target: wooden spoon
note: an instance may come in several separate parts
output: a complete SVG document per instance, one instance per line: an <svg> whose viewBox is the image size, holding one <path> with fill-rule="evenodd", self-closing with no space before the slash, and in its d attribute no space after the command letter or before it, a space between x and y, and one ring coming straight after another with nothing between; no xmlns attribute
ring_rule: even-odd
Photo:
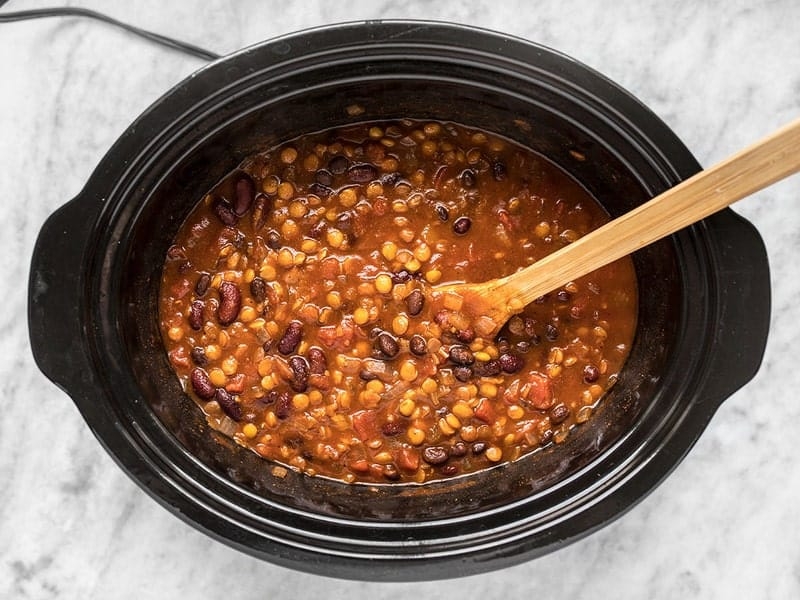
<svg viewBox="0 0 800 600"><path fill-rule="evenodd" d="M510 317L540 296L698 221L759 190L800 170L800 118L752 145L686 180L633 210L613 220L531 265L507 276L481 283L464 283L436 286L431 293L431 299L446 308L465 313L471 317L477 333L485 337L494 336Z"/></svg>

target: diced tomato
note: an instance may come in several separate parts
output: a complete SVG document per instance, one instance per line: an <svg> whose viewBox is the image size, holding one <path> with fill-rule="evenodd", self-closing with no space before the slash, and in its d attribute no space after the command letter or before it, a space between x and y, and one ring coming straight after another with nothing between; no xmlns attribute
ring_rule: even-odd
<svg viewBox="0 0 800 600"><path fill-rule="evenodd" d="M179 367L189 367L189 358L186 354L185 348L182 346L178 346L173 349L169 351L169 357L170 361L174 366Z"/></svg>
<svg viewBox="0 0 800 600"><path fill-rule="evenodd" d="M490 401L486 398L482 398L474 410L474 416L488 424L494 423L496 416L494 409Z"/></svg>
<svg viewBox="0 0 800 600"><path fill-rule="evenodd" d="M375 439L379 435L377 426L376 411L367 409L359 411L353 414L351 418L354 431L362 441L366 441L370 439Z"/></svg>
<svg viewBox="0 0 800 600"><path fill-rule="evenodd" d="M545 410L551 408L553 403L553 395L552 382L547 376L537 372L530 372L528 382L523 387L521 391L524 395L524 398L535 408L539 410Z"/></svg>
<svg viewBox="0 0 800 600"><path fill-rule="evenodd" d="M406 447L401 447L396 456L396 461L399 468L409 471L415 471L419 468L420 462L420 454L414 449Z"/></svg>

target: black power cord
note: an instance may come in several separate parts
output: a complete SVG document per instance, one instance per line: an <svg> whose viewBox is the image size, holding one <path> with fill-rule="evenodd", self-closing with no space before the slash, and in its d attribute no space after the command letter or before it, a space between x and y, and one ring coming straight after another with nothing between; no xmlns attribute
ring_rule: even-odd
<svg viewBox="0 0 800 600"><path fill-rule="evenodd" d="M215 60L221 56L192 44L191 44L142 29L128 24L93 10L76 7L55 7L50 8L0 13L0 23L10 22L49 17L86 17L110 24L154 42L189 54L205 60ZM7 0L0 0L0 8L9 1Z"/></svg>

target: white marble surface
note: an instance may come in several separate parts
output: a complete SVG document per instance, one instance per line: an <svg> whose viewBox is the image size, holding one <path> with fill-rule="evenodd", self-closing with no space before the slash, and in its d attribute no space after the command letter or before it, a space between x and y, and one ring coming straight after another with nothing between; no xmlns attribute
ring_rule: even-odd
<svg viewBox="0 0 800 600"><path fill-rule="evenodd" d="M229 598L334 597L367 598L452 597L456 589L470 597L785 599L800 597L800 469L797 460L800 431L800 361L796 355L800 316L800 176L739 203L736 209L759 227L770 253L774 298L771 336L762 370L752 383L725 402L692 452L668 480L624 518L585 540L534 562L457 582L390 584L339 581L299 573L255 560L205 537L158 506L120 471L91 435L69 398L38 373L30 354L25 318L27 273L35 237L46 216L79 191L100 159L129 123L161 94L202 65L202 61L157 46L100 23L74 19L52 19L0 25L0 240L11 258L2 281L0 401L0 598ZM621 0L580 4L564 0L452 2L303 1L297 3L219 0L203 3L88 1L72 3L101 10L118 18L225 53L260 40L310 26L355 19L427 18L481 25L550 45L600 70L633 92L671 125L703 164L707 165L800 114L800 4L796 0L684 2ZM11 1L2 11L59 4Z"/></svg>

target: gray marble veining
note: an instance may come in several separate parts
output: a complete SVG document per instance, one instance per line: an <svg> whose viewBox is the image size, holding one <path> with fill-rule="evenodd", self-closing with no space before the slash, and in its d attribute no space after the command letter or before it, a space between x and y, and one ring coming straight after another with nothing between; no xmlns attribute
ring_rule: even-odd
<svg viewBox="0 0 800 600"><path fill-rule="evenodd" d="M450 598L455 590L470 597L785 599L800 597L800 478L796 442L800 436L800 370L796 356L800 297L800 179L794 177L736 205L736 210L757 226L768 247L773 285L772 331L761 372L746 388L726 400L685 462L650 496L621 519L588 538L544 558L509 569L450 583L383 584L339 581L297 573L252 559L204 536L169 514L131 482L97 443L68 397L40 374L30 354L25 319L29 257L45 217L77 193L118 136L153 101L203 62L148 43L103 24L77 19L52 19L0 25L0 236L7 253L0 316L0 403L0 598L210 598L267 597ZM549 45L599 70L634 93L668 123L703 164L710 164L800 114L800 4L794 0L681 2L487 2L272 2L215 0L205 3L91 1L79 3L138 25L225 53L273 36L327 23L374 18L435 19L487 27ZM38 0L26 3L11 1L0 12L54 4Z"/></svg>

